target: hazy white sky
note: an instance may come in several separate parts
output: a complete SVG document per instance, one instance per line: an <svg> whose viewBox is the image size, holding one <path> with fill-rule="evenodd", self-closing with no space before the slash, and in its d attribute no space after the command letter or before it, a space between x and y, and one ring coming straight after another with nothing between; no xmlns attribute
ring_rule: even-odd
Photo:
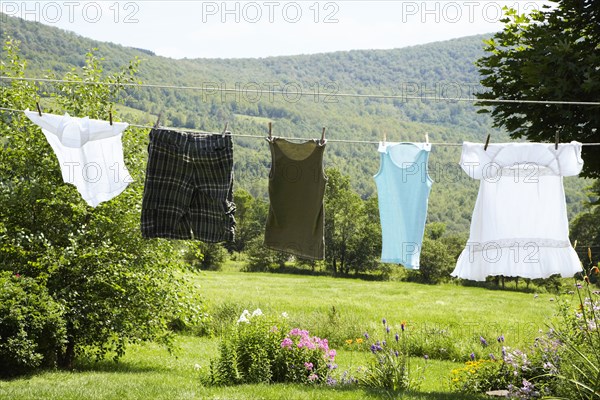
<svg viewBox="0 0 600 400"><path fill-rule="evenodd" d="M309 1L139 1L1 1L0 8L3 13L62 28L90 38L151 50L160 55L175 58L230 58L304 54L356 49L390 49L499 30L503 6L515 6L522 12L541 7L548 1L514 0L510 1L428 0L369 1L365 0Z"/></svg>

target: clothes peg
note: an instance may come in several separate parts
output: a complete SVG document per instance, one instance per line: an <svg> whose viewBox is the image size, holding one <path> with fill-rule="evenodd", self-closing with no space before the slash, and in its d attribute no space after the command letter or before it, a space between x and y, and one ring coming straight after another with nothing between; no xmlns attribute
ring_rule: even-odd
<svg viewBox="0 0 600 400"><path fill-rule="evenodd" d="M157 120L154 126L155 129L158 128L162 114L162 112L160 112L157 118Z"/></svg>
<svg viewBox="0 0 600 400"><path fill-rule="evenodd" d="M383 145L385 145L387 140L387 135L385 131L383 133Z"/></svg>
<svg viewBox="0 0 600 400"><path fill-rule="evenodd" d="M272 140L272 122L269 122L268 125L268 139L271 140Z"/></svg>
<svg viewBox="0 0 600 400"><path fill-rule="evenodd" d="M560 135L558 129L555 134L555 150L558 150L558 146L560 138Z"/></svg>
<svg viewBox="0 0 600 400"><path fill-rule="evenodd" d="M225 122L225 126L223 131L222 133L222 137L224 137L229 133L231 133L227 131L228 126L228 122Z"/></svg>
<svg viewBox="0 0 600 400"><path fill-rule="evenodd" d="M113 124L112 110L109 110L109 120L111 127Z"/></svg>
<svg viewBox="0 0 600 400"><path fill-rule="evenodd" d="M488 133L484 147L484 151L488 151L487 150L489 143L491 135L489 134Z"/></svg>
<svg viewBox="0 0 600 400"><path fill-rule="evenodd" d="M42 117L42 112L39 102L36 102L37 109L40 117Z"/></svg>
<svg viewBox="0 0 600 400"><path fill-rule="evenodd" d="M324 127L322 128L321 145L325 144L325 134L326 128Z"/></svg>
<svg viewBox="0 0 600 400"><path fill-rule="evenodd" d="M427 131L425 134L425 143L428 144L429 144L429 139Z"/></svg>

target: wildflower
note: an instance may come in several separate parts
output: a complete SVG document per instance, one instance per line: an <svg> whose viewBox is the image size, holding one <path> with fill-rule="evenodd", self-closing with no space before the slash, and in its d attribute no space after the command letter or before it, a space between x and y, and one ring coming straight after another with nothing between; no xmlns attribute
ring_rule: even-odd
<svg viewBox="0 0 600 400"><path fill-rule="evenodd" d="M369 335L366 331L364 334L365 339L369 340L367 339L369 339Z"/></svg>
<svg viewBox="0 0 600 400"><path fill-rule="evenodd" d="M588 275L584 276L584 278L583 278L586 283L589 284L590 282L590 280L588 276L586 276Z"/></svg>
<svg viewBox="0 0 600 400"><path fill-rule="evenodd" d="M361 344L363 343L363 339L361 338L357 338L356 341L357 344Z"/></svg>
<svg viewBox="0 0 600 400"><path fill-rule="evenodd" d="M195 365L194 363L194 370L199 371L201 369L201 365L196 363Z"/></svg>
<svg viewBox="0 0 600 400"><path fill-rule="evenodd" d="M330 375L327 379L326 384L329 386L335 386L337 385L337 381L333 378Z"/></svg>
<svg viewBox="0 0 600 400"><path fill-rule="evenodd" d="M286 348L291 349L292 345L293 345L293 341L288 337L285 337L281 343L281 348Z"/></svg>
<svg viewBox="0 0 600 400"><path fill-rule="evenodd" d="M17 273L13 276L15 276L15 278L20 278L21 276L21 275Z"/></svg>
<svg viewBox="0 0 600 400"><path fill-rule="evenodd" d="M312 382L313 382L318 379L318 375L313 373L308 376L309 381Z"/></svg>
<svg viewBox="0 0 600 400"><path fill-rule="evenodd" d="M395 337L396 342L400 341L399 340L399 334L397 333L396 332Z"/></svg>
<svg viewBox="0 0 600 400"><path fill-rule="evenodd" d="M501 343L505 341L505 338L503 334L501 335L497 338L497 340L500 344Z"/></svg>
<svg viewBox="0 0 600 400"><path fill-rule="evenodd" d="M482 345L482 346L486 347L488 344L486 340L486 339L481 336L480 337L480 341Z"/></svg>
<svg viewBox="0 0 600 400"><path fill-rule="evenodd" d="M406 326L406 322L404 321L402 321L401 326L401 330L404 331L405 331Z"/></svg>
<svg viewBox="0 0 600 400"><path fill-rule="evenodd" d="M426 360L430 359L429 358L429 357L426 353L424 356L425 361Z"/></svg>
<svg viewBox="0 0 600 400"><path fill-rule="evenodd" d="M386 331L389 335L390 331L390 327L388 326L386 326Z"/></svg>
<svg viewBox="0 0 600 400"><path fill-rule="evenodd" d="M250 323L249 319L245 316L247 315L242 314L238 320L237 321L238 324L242 322L246 323Z"/></svg>
<svg viewBox="0 0 600 400"><path fill-rule="evenodd" d="M475 354L472 352L470 355L471 360L474 361L475 359Z"/></svg>
<svg viewBox="0 0 600 400"><path fill-rule="evenodd" d="M305 368L309 371L312 371L313 367L313 363L309 362L305 362L304 364Z"/></svg>
<svg viewBox="0 0 600 400"><path fill-rule="evenodd" d="M385 318L383 318L382 322L385 327L387 323L387 322Z"/></svg>
<svg viewBox="0 0 600 400"><path fill-rule="evenodd" d="M577 289L582 289L582 287L581 283L577 282L575 285Z"/></svg>
<svg viewBox="0 0 600 400"><path fill-rule="evenodd" d="M286 312L282 312L281 315L282 317L287 319L288 317L288 313Z"/></svg>
<svg viewBox="0 0 600 400"><path fill-rule="evenodd" d="M534 294L534 299L538 298L540 296L537 294L538 293Z"/></svg>
<svg viewBox="0 0 600 400"><path fill-rule="evenodd" d="M337 353L335 349L331 349L330 351L329 349L328 355L331 360L333 360L335 357Z"/></svg>
<svg viewBox="0 0 600 400"><path fill-rule="evenodd" d="M345 341L347 345L351 345L353 342L353 340L352 339L348 339Z"/></svg>
<svg viewBox="0 0 600 400"><path fill-rule="evenodd" d="M399 354L398 350L395 350L394 353L396 357L399 357Z"/></svg>
<svg viewBox="0 0 600 400"><path fill-rule="evenodd" d="M252 313L252 317L258 316L262 316L263 314L260 308L258 308Z"/></svg>
<svg viewBox="0 0 600 400"><path fill-rule="evenodd" d="M328 369L333 370L338 368L338 365L337 364L329 363L327 365Z"/></svg>
<svg viewBox="0 0 600 400"><path fill-rule="evenodd" d="M492 361L496 361L496 359L494 355L495 354L490 353L489 356Z"/></svg>

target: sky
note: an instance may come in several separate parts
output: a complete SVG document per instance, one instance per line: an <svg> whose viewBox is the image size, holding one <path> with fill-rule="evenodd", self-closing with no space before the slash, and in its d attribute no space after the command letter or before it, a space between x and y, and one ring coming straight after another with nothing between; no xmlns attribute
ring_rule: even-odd
<svg viewBox="0 0 600 400"><path fill-rule="evenodd" d="M159 55L174 58L253 58L284 55L310 54L355 49L392 49L478 34L495 32L501 29L502 6L512 6L523 12L538 9L550 2L518 0L506 1L399 0L378 1L358 0L318 1L314 0L288 1L115 1L0 1L0 10L4 13L68 30L89 38L150 50Z"/></svg>

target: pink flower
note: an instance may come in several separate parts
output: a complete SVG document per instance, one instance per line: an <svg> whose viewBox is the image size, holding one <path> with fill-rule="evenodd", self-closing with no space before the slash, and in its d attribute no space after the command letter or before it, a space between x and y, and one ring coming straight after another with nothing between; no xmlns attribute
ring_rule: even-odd
<svg viewBox="0 0 600 400"><path fill-rule="evenodd" d="M309 375L308 377L309 381L314 382L317 378L318 380L318 375L317 375L313 373L314 374Z"/></svg>
<svg viewBox="0 0 600 400"><path fill-rule="evenodd" d="M285 337L281 343L281 347L283 348L286 348L291 349L293 342L290 338L286 337L286 339Z"/></svg>
<svg viewBox="0 0 600 400"><path fill-rule="evenodd" d="M313 367L313 363L307 362L304 363L305 368L309 371L312 371Z"/></svg>
<svg viewBox="0 0 600 400"><path fill-rule="evenodd" d="M17 273L14 275L16 278L20 278L21 276L21 275Z"/></svg>
<svg viewBox="0 0 600 400"><path fill-rule="evenodd" d="M335 358L336 354L337 354L335 349L330 349L332 350L329 350L328 354L330 359L333 360Z"/></svg>

